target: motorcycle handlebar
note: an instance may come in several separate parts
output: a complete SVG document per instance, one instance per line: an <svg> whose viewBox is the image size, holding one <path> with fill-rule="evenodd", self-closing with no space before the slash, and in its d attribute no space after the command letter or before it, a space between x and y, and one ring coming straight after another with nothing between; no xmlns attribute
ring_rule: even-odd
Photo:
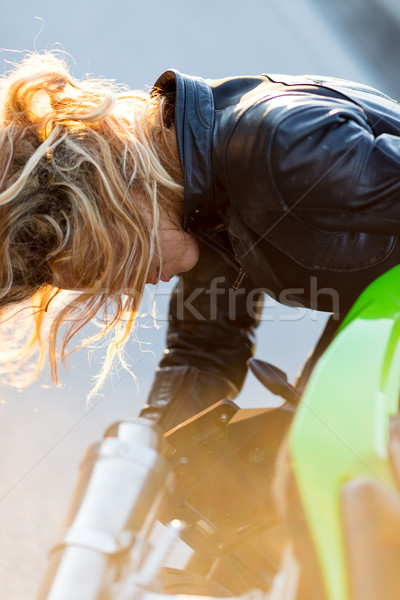
<svg viewBox="0 0 400 600"><path fill-rule="evenodd" d="M90 447L82 463L79 477L70 506L63 535L52 551L49 565L37 600L107 600L113 582L131 559L130 551L138 536L144 538L153 526L160 502L172 483L172 473L170 465L160 454L161 436L152 423L145 419L140 418L130 421L124 421L111 426L102 441Z"/></svg>

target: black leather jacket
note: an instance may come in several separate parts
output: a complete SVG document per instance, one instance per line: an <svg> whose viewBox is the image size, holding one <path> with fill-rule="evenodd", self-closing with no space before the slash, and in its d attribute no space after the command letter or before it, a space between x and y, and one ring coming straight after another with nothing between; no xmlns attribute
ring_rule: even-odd
<svg viewBox="0 0 400 600"><path fill-rule="evenodd" d="M165 430L222 398L233 398L241 388L246 372L246 362L253 352L254 329L258 322L264 290L281 302L344 314L364 288L381 273L400 262L398 236L400 224L400 108L397 103L373 88L333 78L274 76L238 77L209 81L167 70L156 82L155 88L166 94L175 109L174 123L185 188L185 228L198 238L201 248L200 260L193 271L180 277L171 299L167 349L161 362L143 415L156 419Z"/></svg>

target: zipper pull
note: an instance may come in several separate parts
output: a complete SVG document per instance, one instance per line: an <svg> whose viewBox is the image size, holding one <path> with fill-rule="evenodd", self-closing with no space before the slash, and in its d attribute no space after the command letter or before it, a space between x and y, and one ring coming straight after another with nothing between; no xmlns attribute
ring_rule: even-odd
<svg viewBox="0 0 400 600"><path fill-rule="evenodd" d="M191 224L193 222L200 211L199 209L195 209L195 210L191 216L190 219Z"/></svg>
<svg viewBox="0 0 400 600"><path fill-rule="evenodd" d="M246 276L246 272L244 271L242 267L241 266L237 277L233 285L232 286L233 289L236 290L239 288L243 280Z"/></svg>

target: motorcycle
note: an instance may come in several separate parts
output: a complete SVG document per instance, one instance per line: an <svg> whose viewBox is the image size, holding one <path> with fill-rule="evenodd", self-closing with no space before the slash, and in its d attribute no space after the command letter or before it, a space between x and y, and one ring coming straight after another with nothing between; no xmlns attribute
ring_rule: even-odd
<svg viewBox="0 0 400 600"><path fill-rule="evenodd" d="M250 368L269 389L285 398L282 406L266 409L241 409L233 402L225 399L161 436L152 422L140 418L113 424L106 432L103 440L86 451L61 540L54 547L38 599L42 600L175 600L196 598L258 600L395 600L400 588L400 433L399 398L400 352L400 265L380 277L365 290L346 317L330 345L317 364L299 404L295 390L278 368L253 359ZM183 542L190 550L190 557L181 568L167 566L172 547Z"/></svg>

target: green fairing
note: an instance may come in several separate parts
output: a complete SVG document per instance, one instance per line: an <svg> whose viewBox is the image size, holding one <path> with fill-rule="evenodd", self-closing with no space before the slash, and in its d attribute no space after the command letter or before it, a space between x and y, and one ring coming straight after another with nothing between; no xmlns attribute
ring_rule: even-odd
<svg viewBox="0 0 400 600"><path fill-rule="evenodd" d="M356 476L363 476L385 484L397 494L387 455L389 432L389 420L398 410L400 362L400 266L396 266L375 281L364 291L347 316L333 341L318 363L307 387L296 415L289 438L291 460L302 503L316 548L329 600L350 600L347 577L339 499L342 484Z"/></svg>

